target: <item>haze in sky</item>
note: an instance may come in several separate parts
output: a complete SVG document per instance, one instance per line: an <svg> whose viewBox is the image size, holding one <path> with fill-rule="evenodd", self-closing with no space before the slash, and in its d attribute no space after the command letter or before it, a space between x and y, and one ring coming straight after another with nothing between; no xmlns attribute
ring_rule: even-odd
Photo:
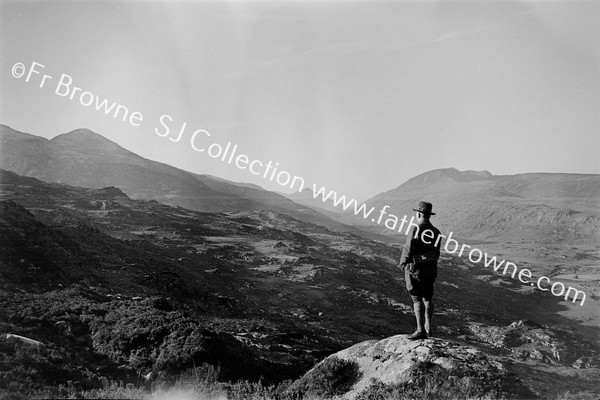
<svg viewBox="0 0 600 400"><path fill-rule="evenodd" d="M48 138L79 128L88 128L145 157L198 173L205 173L240 182L251 182L272 190L290 192L287 187L197 150L216 142L224 148L228 142L251 160L277 163L280 170L361 200L395 187L416 175L437 168L453 167L463 170L488 170L496 175L529 172L600 173L600 2L506 2L234 1L149 1L23 2L1 1L0 122L15 129ZM86 105L92 96L114 102L144 116L136 125ZM44 65L29 77L13 78L13 66L20 61L28 70L33 62ZM71 84L62 86L63 95L56 93L63 73L73 78ZM180 140L174 141L183 123L187 124ZM43 74L51 76L40 88Z"/></svg>

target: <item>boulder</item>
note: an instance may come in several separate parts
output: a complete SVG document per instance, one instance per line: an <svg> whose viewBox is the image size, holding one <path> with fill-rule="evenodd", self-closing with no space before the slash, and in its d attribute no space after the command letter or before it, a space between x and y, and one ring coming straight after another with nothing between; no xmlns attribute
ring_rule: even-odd
<svg viewBox="0 0 600 400"><path fill-rule="evenodd" d="M327 387L330 394L346 399L387 398L394 398L400 393L406 395L410 398L425 395L424 390L449 390L465 396L476 397L482 396L535 397L504 365L478 349L456 341L437 338L413 341L407 339L407 335L398 335L379 340L365 341L331 355L313 368L291 387L295 390L303 390L302 395L323 394L319 387ZM344 386L335 388L336 382L322 383L325 376L340 376L334 371L329 371L331 365L338 365L340 361L346 370L353 370L352 374L347 374L353 381L343 380ZM353 369L349 367L349 363L353 365ZM310 389L317 392L310 393Z"/></svg>

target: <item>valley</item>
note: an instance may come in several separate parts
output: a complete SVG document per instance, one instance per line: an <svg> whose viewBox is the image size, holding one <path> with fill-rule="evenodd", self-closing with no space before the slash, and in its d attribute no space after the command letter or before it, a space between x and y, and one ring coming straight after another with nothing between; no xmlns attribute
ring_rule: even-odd
<svg viewBox="0 0 600 400"><path fill-rule="evenodd" d="M27 376L22 382L71 382L79 387L93 387L108 379L141 383L141 377L153 373L165 382L195 365L220 365L220 379L259 379L274 383L297 378L324 357L359 342L413 331L411 299L405 294L403 275L396 265L401 246L332 230L271 211L249 211L205 213L145 200L133 200L116 188L89 189L50 183L4 171L0 175L2 194L2 289L2 330L44 342L51 353L36 362L47 373ZM575 381L582 392L598 385L590 374L600 368L597 327L582 325L561 315L568 308L558 299L543 293L525 293L510 282L496 283L496 277L453 256L443 255L436 291L436 336L470 342L509 362L531 388L540 394L570 389ZM19 343L2 338L2 347L10 363L28 365L28 351ZM4 364L0 377L6 384L16 378L15 371ZM571 383L550 380L551 376L569 373ZM535 376L546 376L552 387L536 383ZM58 371L49 357L62 360Z"/></svg>

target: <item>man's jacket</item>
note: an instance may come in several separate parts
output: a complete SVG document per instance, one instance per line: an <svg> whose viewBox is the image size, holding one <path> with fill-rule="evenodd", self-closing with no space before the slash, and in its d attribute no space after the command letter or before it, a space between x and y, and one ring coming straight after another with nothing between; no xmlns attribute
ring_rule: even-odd
<svg viewBox="0 0 600 400"><path fill-rule="evenodd" d="M404 267L414 279L421 281L435 281L437 274L437 260L440 255L441 240L437 241L441 232L428 221L424 221L417 227L413 225L409 231L400 261L400 266Z"/></svg>

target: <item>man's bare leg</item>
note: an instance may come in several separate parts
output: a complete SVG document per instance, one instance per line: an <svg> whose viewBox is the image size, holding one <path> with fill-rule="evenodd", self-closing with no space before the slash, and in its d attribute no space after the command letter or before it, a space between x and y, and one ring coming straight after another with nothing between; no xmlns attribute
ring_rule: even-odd
<svg viewBox="0 0 600 400"><path fill-rule="evenodd" d="M415 315L416 323L416 331L412 334L408 336L408 339L411 340L423 339L427 338L427 334L423 324L423 304L420 297L415 296L411 296L413 300L413 306Z"/></svg>
<svg viewBox="0 0 600 400"><path fill-rule="evenodd" d="M425 310L424 315L425 313L424 327L427 337L432 337L432 320L434 307L432 299L424 299L424 306Z"/></svg>

